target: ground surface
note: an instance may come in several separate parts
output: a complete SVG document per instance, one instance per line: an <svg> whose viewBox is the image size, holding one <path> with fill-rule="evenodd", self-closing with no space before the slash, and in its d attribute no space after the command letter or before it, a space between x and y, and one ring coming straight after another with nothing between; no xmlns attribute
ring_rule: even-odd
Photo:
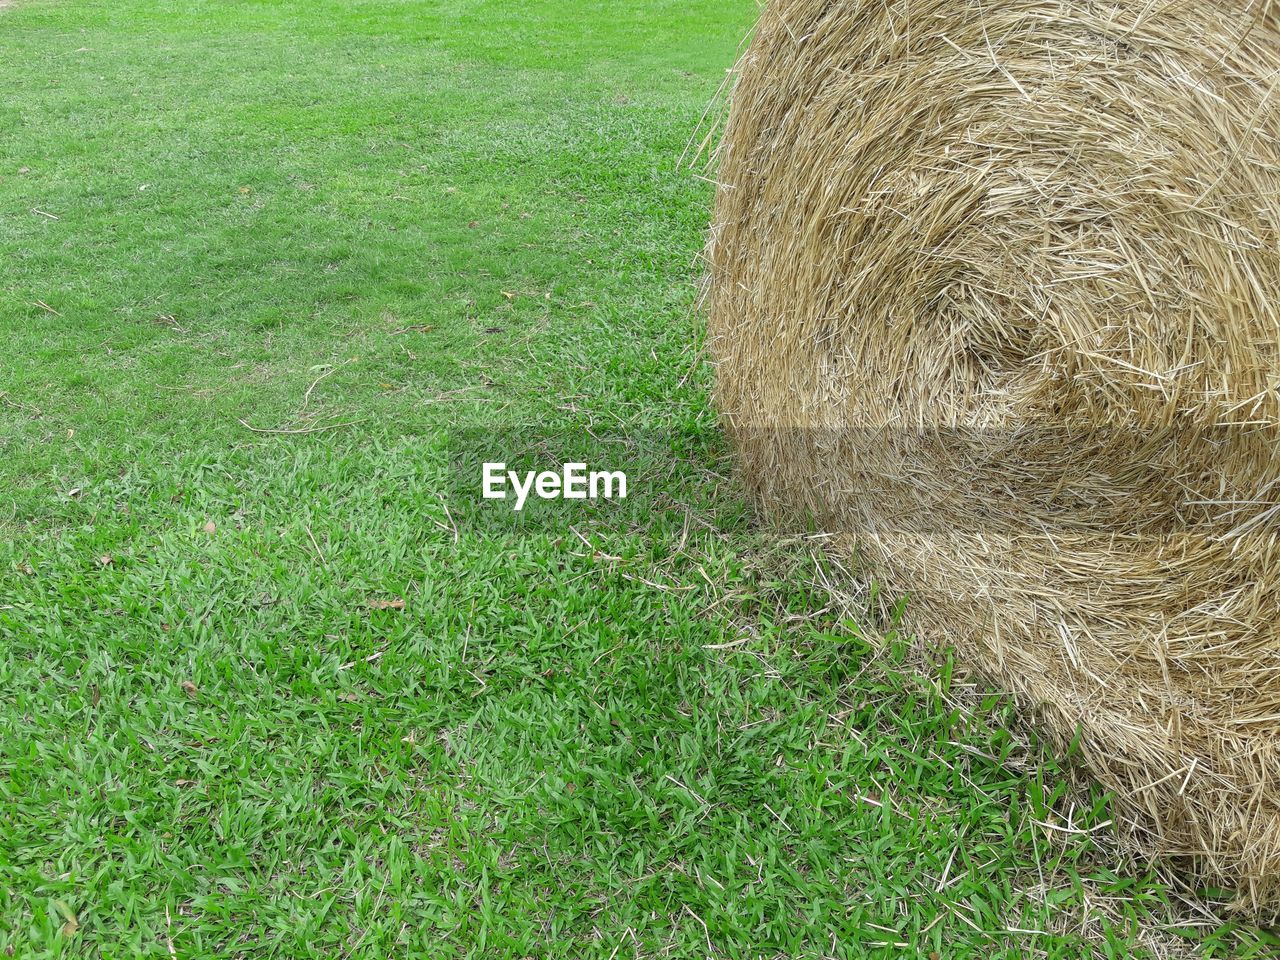
<svg viewBox="0 0 1280 960"><path fill-rule="evenodd" d="M710 187L675 164L755 13L750 1L664 0L633 2L26 0L0 12L0 810L0 952L21 957L596 957L1125 956L1202 947L1208 954L1266 955L1268 940L1212 922L1170 931L1165 888L1107 853L1105 797L1068 800L1060 773L1003 731L1003 707L966 717L947 678L909 680L809 583L822 574L799 544L767 551L736 491L708 404L693 296ZM521 525L475 508L474 460L540 443L631 463L636 495L622 507L546 512Z"/></svg>

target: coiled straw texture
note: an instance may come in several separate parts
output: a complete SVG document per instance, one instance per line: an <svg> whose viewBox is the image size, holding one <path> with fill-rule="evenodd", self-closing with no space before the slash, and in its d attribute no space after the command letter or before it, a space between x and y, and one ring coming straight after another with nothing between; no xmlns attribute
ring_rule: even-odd
<svg viewBox="0 0 1280 960"><path fill-rule="evenodd" d="M709 340L717 368L717 401L758 501L782 522L813 518L891 590L907 595L912 626L1016 694L1064 747L1075 739L1092 776L1112 790L1137 846L1238 891L1238 907L1266 912L1280 906L1280 204L1280 37L1266 14L1235 2L1110 0L773 0L737 70L716 163L718 190L709 249Z"/></svg>

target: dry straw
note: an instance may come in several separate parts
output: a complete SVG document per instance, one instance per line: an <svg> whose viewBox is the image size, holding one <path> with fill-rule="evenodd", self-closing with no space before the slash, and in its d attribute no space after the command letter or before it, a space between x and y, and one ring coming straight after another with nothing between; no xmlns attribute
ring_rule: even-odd
<svg viewBox="0 0 1280 960"><path fill-rule="evenodd" d="M709 253L710 344L718 366L718 401L759 501L780 518L810 513L889 588L909 595L912 626L1014 692L1064 747L1075 738L1094 777L1113 791L1140 847L1237 889L1239 907L1270 912L1280 905L1280 163L1280 38L1269 16L1227 0L774 0L733 76L731 104L716 159L719 186Z"/></svg>

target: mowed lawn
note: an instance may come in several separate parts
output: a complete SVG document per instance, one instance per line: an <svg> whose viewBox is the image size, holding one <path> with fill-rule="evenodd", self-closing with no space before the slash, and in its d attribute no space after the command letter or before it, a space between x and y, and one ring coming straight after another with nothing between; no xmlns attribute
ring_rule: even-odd
<svg viewBox="0 0 1280 960"><path fill-rule="evenodd" d="M241 0L17 0L0 8L0 955L20 957L543 958L726 957L1270 955L1276 941L1187 910L1145 869L1113 853L1105 795L1067 789L1063 772L1008 729L1008 708L939 674L919 680L897 665L903 641L862 632L817 584L837 572L753 524L710 409L695 292L712 187L678 162L756 13L753 0ZM478 460L540 446L631 464L631 499L534 513L523 524L479 506Z"/></svg>

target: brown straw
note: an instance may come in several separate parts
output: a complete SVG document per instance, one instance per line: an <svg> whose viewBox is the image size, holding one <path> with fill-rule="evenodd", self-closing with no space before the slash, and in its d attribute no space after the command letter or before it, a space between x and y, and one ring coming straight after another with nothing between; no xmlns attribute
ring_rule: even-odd
<svg viewBox="0 0 1280 960"><path fill-rule="evenodd" d="M1231 884L1241 909L1273 912L1280 904L1280 241L1280 41L1270 14L1231 0L773 0L737 69L715 166L719 187L708 254L710 345L718 367L717 402L741 452L742 470L765 510L784 521L807 513L888 590L908 596L911 626L1014 693L1064 748L1075 738L1091 774L1113 792L1139 851L1177 860L1195 879Z"/></svg>

